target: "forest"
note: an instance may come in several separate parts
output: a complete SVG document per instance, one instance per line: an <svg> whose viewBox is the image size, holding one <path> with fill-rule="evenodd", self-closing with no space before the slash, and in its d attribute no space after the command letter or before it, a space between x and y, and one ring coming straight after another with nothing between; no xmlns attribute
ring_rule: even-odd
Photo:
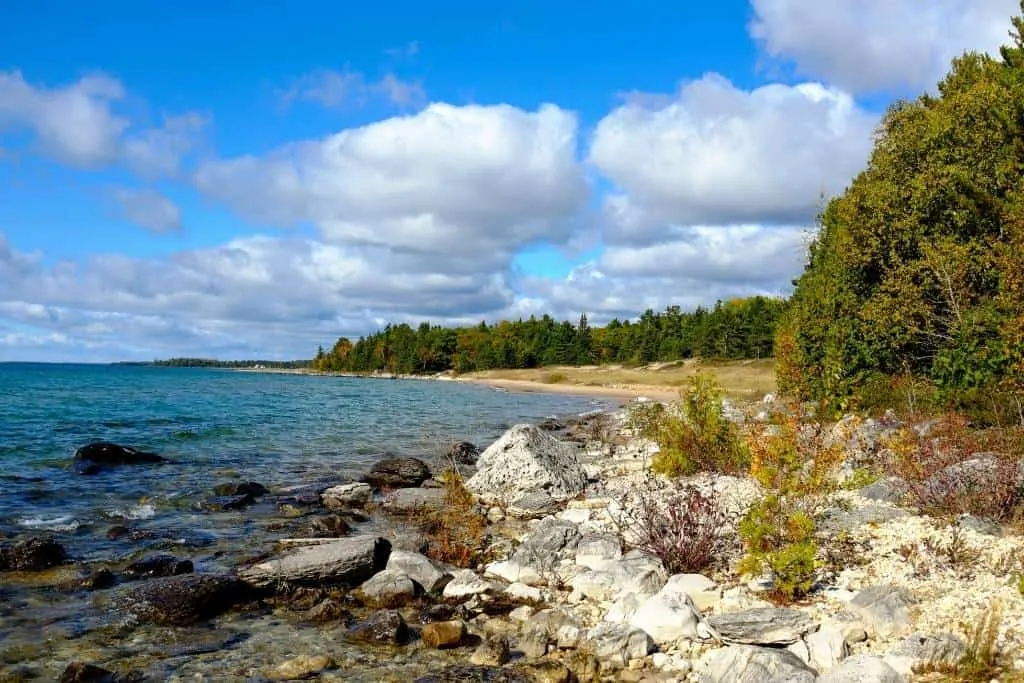
<svg viewBox="0 0 1024 683"><path fill-rule="evenodd" d="M554 320L551 316L457 328L442 327L425 322L414 328L407 324L390 325L354 342L342 336L330 349L319 348L312 366L321 371L382 372L409 374L435 373L449 370L459 373L493 369L530 368L552 365L585 365L607 363L639 364L697 357L723 359L767 358L773 355L775 329L786 304L782 299L757 296L717 303L714 307L685 312L673 305L661 313L647 310L636 320L613 319L603 326L591 326L585 313L575 322Z"/></svg>

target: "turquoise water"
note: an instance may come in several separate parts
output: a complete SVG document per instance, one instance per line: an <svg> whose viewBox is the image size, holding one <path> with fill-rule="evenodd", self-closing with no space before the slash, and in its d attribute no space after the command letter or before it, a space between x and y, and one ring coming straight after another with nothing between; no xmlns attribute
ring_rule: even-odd
<svg viewBox="0 0 1024 683"><path fill-rule="evenodd" d="M197 369L82 365L0 364L0 534L9 536L33 530L80 535L123 519L144 521L149 525L185 523L201 530L207 518L193 516L195 502L209 495L213 484L235 480L257 481L272 488L359 475L386 452L424 457L436 456L444 443L463 438L485 446L513 423L598 409L603 405L582 397L502 392L483 386L449 382L318 377ZM101 439L163 454L174 462L171 466L133 467L89 477L77 476L69 465L77 447ZM103 550L103 537L94 545L75 543L80 557Z"/></svg>

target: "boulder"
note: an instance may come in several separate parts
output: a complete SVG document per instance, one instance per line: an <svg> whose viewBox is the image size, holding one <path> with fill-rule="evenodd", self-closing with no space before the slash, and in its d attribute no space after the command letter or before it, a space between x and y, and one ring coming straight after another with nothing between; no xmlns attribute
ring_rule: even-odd
<svg viewBox="0 0 1024 683"><path fill-rule="evenodd" d="M494 586L478 576L473 570L463 569L454 572L452 578L444 587L442 594L446 599L462 599L494 591Z"/></svg>
<svg viewBox="0 0 1024 683"><path fill-rule="evenodd" d="M903 683L905 678L878 657L867 655L856 655L847 658L830 671L824 673L818 678L817 683Z"/></svg>
<svg viewBox="0 0 1024 683"><path fill-rule="evenodd" d="M237 495L217 496L206 499L199 504L200 509L212 512L216 512L240 510L244 509L255 502L256 498L247 494L241 494Z"/></svg>
<svg viewBox="0 0 1024 683"><path fill-rule="evenodd" d="M507 509L508 515L514 517L522 519L537 519L558 512L562 505L544 490L537 490L528 492L511 502Z"/></svg>
<svg viewBox="0 0 1024 683"><path fill-rule="evenodd" d="M701 620L701 616L690 596L682 589L680 584L670 581L655 594L642 603L628 622L631 626L645 630L658 645L665 645L673 643L681 638L695 639L697 635L697 627Z"/></svg>
<svg viewBox="0 0 1024 683"><path fill-rule="evenodd" d="M527 493L543 490L555 500L564 501L584 491L587 481L586 474L578 459L575 448L556 439L536 426L521 424L513 427L481 454L477 462L478 472L465 483L468 489L490 503L508 505Z"/></svg>
<svg viewBox="0 0 1024 683"><path fill-rule="evenodd" d="M394 607L400 606L408 602L415 596L416 590L414 583L410 578L400 571L385 569L364 582L359 589L363 597L367 602L379 605Z"/></svg>
<svg viewBox="0 0 1024 683"><path fill-rule="evenodd" d="M703 683L814 683L817 678L816 672L794 654L784 649L760 647L745 645L732 645L727 647L710 651L699 661L696 668L697 680Z"/></svg>
<svg viewBox="0 0 1024 683"><path fill-rule="evenodd" d="M350 628L347 634L348 639L354 642L382 645L401 645L409 641L409 629L401 614L394 610L383 610L373 614L367 619Z"/></svg>
<svg viewBox="0 0 1024 683"><path fill-rule="evenodd" d="M434 593L442 589L453 575L441 564L419 553L402 550L393 550L390 555L385 569L402 573L418 585L425 593Z"/></svg>
<svg viewBox="0 0 1024 683"><path fill-rule="evenodd" d="M73 464L77 473L84 475L96 474L106 469L127 465L150 464L157 464L169 461L165 458L156 454L137 450L133 448L106 442L96 442L79 448L74 455Z"/></svg>
<svg viewBox="0 0 1024 683"><path fill-rule="evenodd" d="M262 587L281 582L297 584L316 584L329 583L356 586L368 579L386 566L391 546L386 539L373 536L355 536L325 542L317 545L305 546L278 558L251 566L239 572L240 578L252 585Z"/></svg>
<svg viewBox="0 0 1024 683"><path fill-rule="evenodd" d="M804 639L808 652L808 663L820 673L832 670L837 664L845 659L849 653L849 649L843 629L839 625L829 624L821 627L818 631L807 635Z"/></svg>
<svg viewBox="0 0 1024 683"><path fill-rule="evenodd" d="M189 574L155 579L127 591L120 597L120 609L142 621L160 625L181 626L217 616L235 604L247 598L247 592L243 584L232 576Z"/></svg>
<svg viewBox="0 0 1024 683"><path fill-rule="evenodd" d="M624 624L604 624L588 631L586 637L586 643L598 659L612 665L626 667L631 660L643 658L655 650L655 646L653 640L644 630Z"/></svg>
<svg viewBox="0 0 1024 683"><path fill-rule="evenodd" d="M712 580L700 574L676 574L669 578L665 588L670 585L676 590L683 592L690 596L698 610L702 611L707 610L721 601L721 591Z"/></svg>
<svg viewBox="0 0 1024 683"><path fill-rule="evenodd" d="M33 537L10 544L6 543L0 544L0 572L11 571L42 571L62 564L68 557L64 547L52 537Z"/></svg>
<svg viewBox="0 0 1024 683"><path fill-rule="evenodd" d="M432 673L415 679L413 683L535 683L536 679L528 674L511 669L499 668L495 666L476 666L455 665L446 668L436 673Z"/></svg>
<svg viewBox="0 0 1024 683"><path fill-rule="evenodd" d="M725 642L753 645L780 646L789 645L799 640L805 635L818 629L818 625L807 614L799 610L783 608L756 608L737 612L719 614L708 617L707 622Z"/></svg>
<svg viewBox="0 0 1024 683"><path fill-rule="evenodd" d="M445 649L459 646L467 634L466 625L461 619L451 621L433 622L425 625L421 632L421 641L428 647L435 649Z"/></svg>
<svg viewBox="0 0 1024 683"><path fill-rule="evenodd" d="M80 582L80 586L84 589L90 591L101 590L113 587L117 582L115 575L108 568L104 568L92 573Z"/></svg>
<svg viewBox="0 0 1024 683"><path fill-rule="evenodd" d="M269 491L262 484L255 482L230 482L215 486L213 490L215 496L248 496L254 499L266 495Z"/></svg>
<svg viewBox="0 0 1024 683"><path fill-rule="evenodd" d="M393 489L418 487L431 476L430 468L420 459L408 457L393 457L381 460L374 464L368 474L363 477L364 482L376 488L388 488Z"/></svg>
<svg viewBox="0 0 1024 683"><path fill-rule="evenodd" d="M581 535L576 525L566 521L550 517L542 520L522 542L511 557L511 561L521 567L529 567L538 574L543 575L550 572L564 559L574 558Z"/></svg>
<svg viewBox="0 0 1024 683"><path fill-rule="evenodd" d="M440 488L404 488L390 492L383 500L382 507L385 512L396 515L414 515L425 509L440 508L445 504L445 491Z"/></svg>
<svg viewBox="0 0 1024 683"><path fill-rule="evenodd" d="M478 459L480 453L480 449L472 443L464 441L459 441L452 444L445 453L445 458L449 461L463 465L475 465Z"/></svg>
<svg viewBox="0 0 1024 683"><path fill-rule="evenodd" d="M912 609L916 601L912 594L905 588L896 586L880 585L866 588L859 592L850 602L850 609L861 618L868 631L873 633L878 637L884 639L909 632L912 622Z"/></svg>
<svg viewBox="0 0 1024 683"><path fill-rule="evenodd" d="M156 555L131 563L121 573L123 578L128 581L189 574L195 570L191 560L180 560L170 555Z"/></svg>
<svg viewBox="0 0 1024 683"><path fill-rule="evenodd" d="M332 510L344 510L363 507L369 503L372 493L372 488L368 483L359 482L339 485L326 489L321 495L321 499L324 506Z"/></svg>

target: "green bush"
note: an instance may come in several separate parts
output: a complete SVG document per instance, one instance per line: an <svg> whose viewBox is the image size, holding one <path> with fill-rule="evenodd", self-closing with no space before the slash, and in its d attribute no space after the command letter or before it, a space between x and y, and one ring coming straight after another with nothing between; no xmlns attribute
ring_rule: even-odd
<svg viewBox="0 0 1024 683"><path fill-rule="evenodd" d="M747 552L738 569L743 573L758 574L769 571L773 578L772 596L780 602L791 602L806 595L813 586L818 566L816 558L818 548L813 538L815 527L814 519L801 507L801 500L770 494L752 506L739 525L739 534Z"/></svg>
<svg viewBox="0 0 1024 683"><path fill-rule="evenodd" d="M749 454L736 425L728 420L723 413L721 389L710 376L699 373L690 381L681 402L667 407L656 403L642 405L631 413L631 424L643 436L655 442L659 448L651 467L657 472L670 476L683 476L702 471L733 473L745 470L749 463Z"/></svg>

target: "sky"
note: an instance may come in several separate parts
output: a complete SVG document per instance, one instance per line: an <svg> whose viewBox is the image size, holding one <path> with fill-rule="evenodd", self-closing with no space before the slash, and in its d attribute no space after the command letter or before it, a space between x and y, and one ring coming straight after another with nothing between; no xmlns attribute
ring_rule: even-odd
<svg viewBox="0 0 1024 683"><path fill-rule="evenodd" d="M724 0L712 2L405 2L182 2L0 0L0 361L110 361L192 356L238 359L304 359L343 335L353 339L390 323L467 324L542 314L601 323L676 304L687 310L739 295L787 295L802 267L818 209L864 168L880 116L891 101L934 89L953 57L968 49L996 53L1020 7L1018 0Z"/></svg>

